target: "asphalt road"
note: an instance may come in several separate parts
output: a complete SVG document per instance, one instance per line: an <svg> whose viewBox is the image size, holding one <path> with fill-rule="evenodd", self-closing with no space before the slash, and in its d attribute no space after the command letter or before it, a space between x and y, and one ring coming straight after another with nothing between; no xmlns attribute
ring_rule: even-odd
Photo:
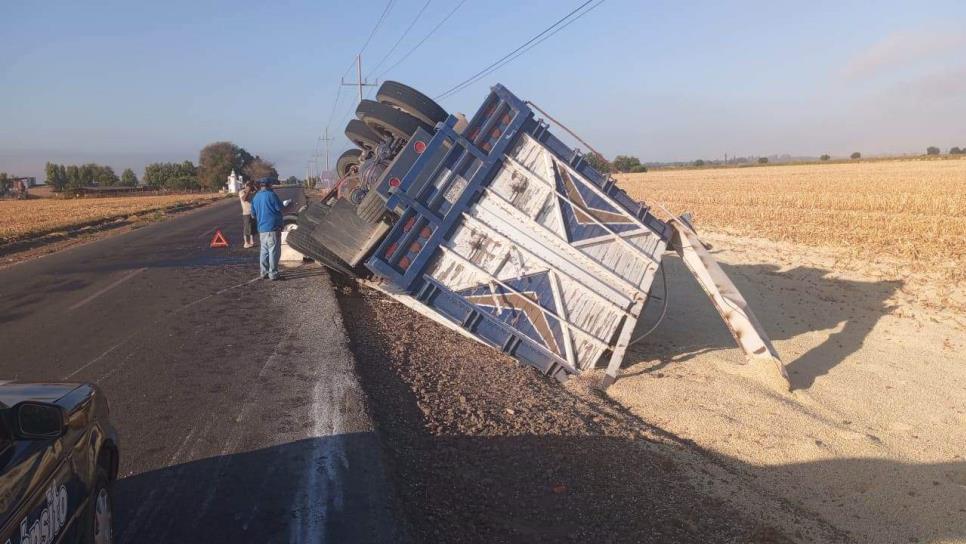
<svg viewBox="0 0 966 544"><path fill-rule="evenodd" d="M327 274L311 265L288 271L284 282L258 281L257 249L242 250L238 202L228 200L169 220L0 270L0 378L24 381L81 381L97 383L107 394L121 441L120 479L115 486L116 533L120 542L376 542L397 540L375 436L355 377L341 319ZM221 228L233 246L228 250L207 247L215 228ZM299 198L295 190L281 189L281 198Z"/></svg>

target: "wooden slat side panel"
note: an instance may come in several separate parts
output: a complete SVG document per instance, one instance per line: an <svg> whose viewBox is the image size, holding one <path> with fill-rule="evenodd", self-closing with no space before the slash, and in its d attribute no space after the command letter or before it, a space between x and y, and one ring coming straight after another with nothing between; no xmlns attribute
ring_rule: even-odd
<svg viewBox="0 0 966 544"><path fill-rule="evenodd" d="M445 245L452 253L440 252L429 267L428 274L449 289L479 297L479 293L507 292L502 281L523 293L535 292L543 296L549 283L542 281L551 269L545 262L516 245L497 231L465 223L455 230L450 240ZM555 328L555 352L565 357L565 340L562 327L567 325L555 316L566 315L569 322L581 332L573 335L576 367L585 367L596 361L603 349L601 345L610 339L623 314L605 299L595 295L576 281L558 274L559 292L553 293L563 304L562 312L551 303L555 297L543 297L548 311L545 317ZM496 305L500 310L501 297L489 297L484 302L486 306ZM464 265L460 258L470 261L473 266ZM597 338L598 342L589 341L587 334ZM494 282L490 275L501 281Z"/></svg>

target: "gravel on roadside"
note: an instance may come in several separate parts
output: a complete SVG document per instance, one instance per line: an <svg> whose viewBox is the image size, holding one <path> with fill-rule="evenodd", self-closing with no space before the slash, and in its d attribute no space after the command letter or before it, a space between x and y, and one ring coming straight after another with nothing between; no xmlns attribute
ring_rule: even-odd
<svg viewBox="0 0 966 544"><path fill-rule="evenodd" d="M332 276L363 388L367 396L386 464L409 533L416 542L514 542L518 541L665 542L790 542L803 539L803 534L789 535L771 523L695 486L675 456L681 445L671 445L673 437L633 415L576 379L563 385L419 315L382 294Z"/></svg>

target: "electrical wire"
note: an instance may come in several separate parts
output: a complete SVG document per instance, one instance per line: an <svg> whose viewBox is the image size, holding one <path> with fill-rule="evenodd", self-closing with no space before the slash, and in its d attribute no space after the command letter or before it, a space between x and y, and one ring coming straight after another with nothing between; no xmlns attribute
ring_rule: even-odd
<svg viewBox="0 0 966 544"><path fill-rule="evenodd" d="M390 10L395 0L389 0L381 15L374 26L362 48L360 50L358 54L361 55L365 51Z"/></svg>
<svg viewBox="0 0 966 544"><path fill-rule="evenodd" d="M457 93L490 74L532 49L547 39L548 39L597 7L606 0L600 0L585 11L541 38L524 49L504 60L498 61L499 63L478 76L460 85L458 89L453 89L445 96L450 96Z"/></svg>
<svg viewBox="0 0 966 544"><path fill-rule="evenodd" d="M388 1L383 11L357 55L361 55L365 51L394 4L395 0L388 0ZM334 101L326 124L323 130L326 134L331 127L332 117L337 109L343 86L341 79L350 71L355 60L348 65L346 70L342 73L337 91L336 97ZM317 138L314 144L314 156L319 154L318 145L319 139Z"/></svg>
<svg viewBox="0 0 966 544"><path fill-rule="evenodd" d="M419 20L432 1L433 0L427 0L411 22L407 27L399 38L382 58L367 74L364 78L367 79L388 59Z"/></svg>
<svg viewBox="0 0 966 544"><path fill-rule="evenodd" d="M389 67L379 73L376 77L377 80L396 67L404 61L418 49L424 43L456 13L467 0L462 0L440 21L418 42L399 59Z"/></svg>
<svg viewBox="0 0 966 544"><path fill-rule="evenodd" d="M591 4L595 0L586 0L586 1L515 49L470 77L433 98L438 100L456 93L489 74L528 51L546 39L555 34L573 22L582 17L601 4L604 0L600 0L593 6L582 12L585 7Z"/></svg>
<svg viewBox="0 0 966 544"><path fill-rule="evenodd" d="M655 331L665 318L669 303L667 280L665 270L663 263L660 267L662 275L663 295L663 305L661 313L658 319L652 327L646 332L640 335L629 342L628 346L636 344Z"/></svg>
<svg viewBox="0 0 966 544"><path fill-rule="evenodd" d="M532 102L527 100L525 103L542 114L550 121L559 126L579 142L584 145L593 153L604 159L604 155L599 152L588 143L577 135L575 132Z"/></svg>

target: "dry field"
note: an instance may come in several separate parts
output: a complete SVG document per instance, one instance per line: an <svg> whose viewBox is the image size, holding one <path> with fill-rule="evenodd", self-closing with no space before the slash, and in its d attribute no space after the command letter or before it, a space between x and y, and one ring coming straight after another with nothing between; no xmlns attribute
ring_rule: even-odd
<svg viewBox="0 0 966 544"><path fill-rule="evenodd" d="M836 248L846 248L854 256L873 261L892 261L893 266L911 270L936 272L946 280L959 283L966 279L966 160L899 160L855 163L664 171L617 176L621 185L632 197L652 204L661 203L674 213L693 211L698 228L707 227L730 234Z"/></svg>
<svg viewBox="0 0 966 544"><path fill-rule="evenodd" d="M783 361L793 390L789 393L770 379L770 367L747 363L704 294L677 258L668 258L668 313L653 334L629 350L621 378L606 394L644 420L714 454L765 496L777 497L812 512L858 542L966 543L966 463L963 452L966 430L966 160L957 159L668 171L620 177L623 186L635 197L676 212L695 210L698 229L761 321ZM656 304L642 320L645 327L657 321L661 310ZM727 495L730 489L711 480L707 489ZM823 542L823 537L804 537L795 540ZM790 534L798 530L778 522Z"/></svg>
<svg viewBox="0 0 966 544"><path fill-rule="evenodd" d="M12 200L0 201L0 245L19 240L36 237L111 220L125 218L135 215L165 210L177 206L213 200L222 196L214 194L191 194L85 199L58 199Z"/></svg>

